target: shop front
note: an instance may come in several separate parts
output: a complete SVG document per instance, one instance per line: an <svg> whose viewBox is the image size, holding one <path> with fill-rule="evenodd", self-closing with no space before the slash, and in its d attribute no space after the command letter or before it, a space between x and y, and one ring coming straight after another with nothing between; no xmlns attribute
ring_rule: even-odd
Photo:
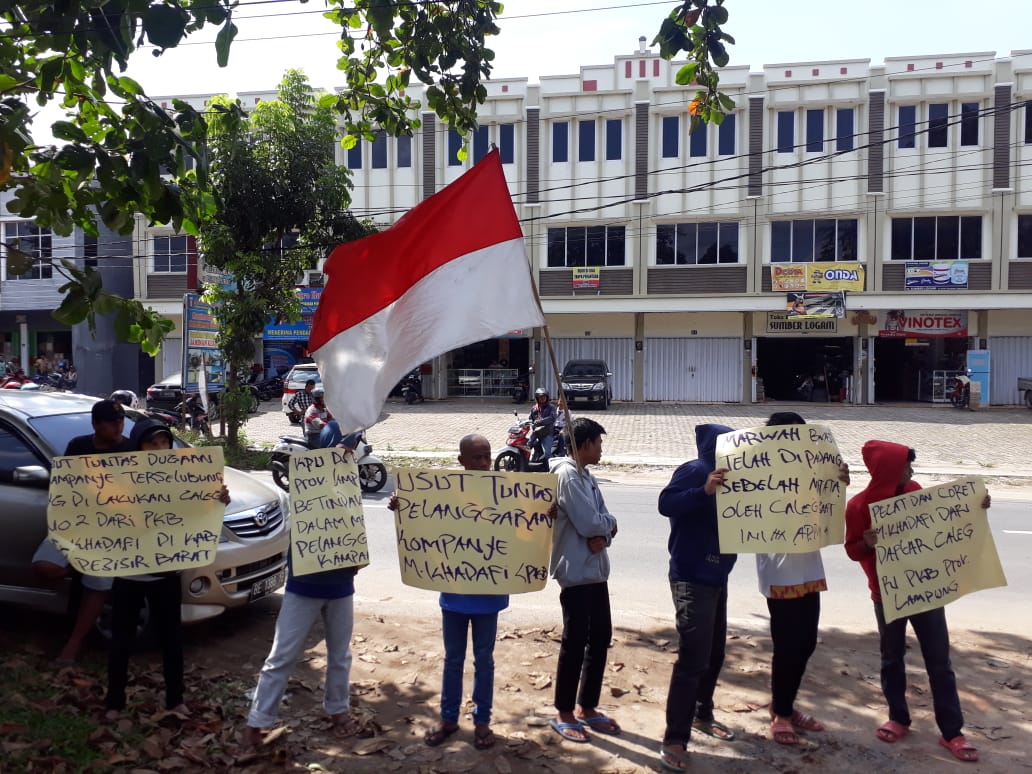
<svg viewBox="0 0 1032 774"><path fill-rule="evenodd" d="M955 377L966 372L966 360L969 343L968 314L962 311L925 311L891 310L878 313L877 336L874 342L874 402L919 402L946 403Z"/></svg>
<svg viewBox="0 0 1032 774"><path fill-rule="evenodd" d="M762 394L756 398L776 401L833 402L855 402L857 393L854 375L856 360L854 324L845 319L836 317L802 318L778 311L760 315L764 328L757 332L756 373L758 380L762 380Z"/></svg>
<svg viewBox="0 0 1032 774"><path fill-rule="evenodd" d="M527 377L530 364L530 329L512 331L504 336L481 341L453 350L439 360L446 361L446 377L445 394L449 397L504 397L510 395L515 381L519 376Z"/></svg>

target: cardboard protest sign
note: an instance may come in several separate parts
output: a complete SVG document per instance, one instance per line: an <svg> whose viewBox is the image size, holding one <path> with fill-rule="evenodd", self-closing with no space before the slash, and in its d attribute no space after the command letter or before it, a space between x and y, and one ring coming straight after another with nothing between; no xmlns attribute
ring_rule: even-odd
<svg viewBox="0 0 1032 774"><path fill-rule="evenodd" d="M839 467L842 461L830 429L820 425L786 425L754 428L720 435L717 442L716 466L727 469L723 484L716 492L720 549L723 553L803 553L817 550L824 546L843 542L846 486L839 479Z"/></svg>
<svg viewBox="0 0 1032 774"><path fill-rule="evenodd" d="M956 480L874 503L869 506L873 529L877 531L876 560L884 615L887 622L943 606L973 591L1007 585L988 522L987 512L982 506L986 493L984 482L978 476Z"/></svg>
<svg viewBox="0 0 1032 774"><path fill-rule="evenodd" d="M291 559L293 575L297 576L335 569L368 566L369 558L358 469L352 455L341 449L316 449L290 458Z"/></svg>
<svg viewBox="0 0 1032 774"><path fill-rule="evenodd" d="M395 516L402 583L418 588L459 593L504 594L537 591L546 586L554 520L549 512L556 499L557 478L553 475L479 471L447 471L435 469L399 469L394 471L397 482L398 509Z"/></svg>
<svg viewBox="0 0 1032 774"><path fill-rule="evenodd" d="M216 446L200 449L188 448L157 451L54 457L52 464L47 517L49 538L65 553L72 567L85 574L104 577L119 577L207 566L213 564L226 506L219 500L223 479L223 450Z"/></svg>

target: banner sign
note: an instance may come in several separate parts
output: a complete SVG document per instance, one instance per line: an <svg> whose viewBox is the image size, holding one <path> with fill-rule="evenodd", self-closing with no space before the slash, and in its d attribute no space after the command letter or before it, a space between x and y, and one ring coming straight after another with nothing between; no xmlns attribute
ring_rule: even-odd
<svg viewBox="0 0 1032 774"><path fill-rule="evenodd" d="M863 291L865 284L865 267L857 262L817 262L804 264L771 264L771 284L773 292L814 291Z"/></svg>
<svg viewBox="0 0 1032 774"><path fill-rule="evenodd" d="M974 591L1007 585L988 521L987 512L982 506L986 493L984 482L978 476L956 480L874 503L869 506L873 528L877 531L876 560L884 616L887 622L944 606L950 602Z"/></svg>
<svg viewBox="0 0 1032 774"><path fill-rule="evenodd" d="M369 556L358 470L353 456L342 449L317 449L290 457L291 562L293 574L297 576L343 568L368 566Z"/></svg>
<svg viewBox="0 0 1032 774"><path fill-rule="evenodd" d="M547 583L554 519L549 512L556 499L556 475L481 471L455 471L411 468L395 470L398 509L395 514L400 569L403 583L413 587L446 592L484 594L509 594L542 590Z"/></svg>
<svg viewBox="0 0 1032 774"><path fill-rule="evenodd" d="M968 337L967 312L939 312L931 311L909 312L901 310L891 310L884 313L884 323L878 332L878 336L895 337L928 338L933 337Z"/></svg>
<svg viewBox="0 0 1032 774"><path fill-rule="evenodd" d="M202 302L197 294L190 293L184 296L183 322L184 326L183 367L183 391L189 393L198 393L202 391L202 383L206 393L219 392L225 388L225 369L222 354L217 345L218 324L211 306Z"/></svg>
<svg viewBox="0 0 1032 774"><path fill-rule="evenodd" d="M845 294L841 291L814 293L808 292L787 294L786 307L787 316L792 319L809 318L845 318Z"/></svg>
<svg viewBox="0 0 1032 774"><path fill-rule="evenodd" d="M724 553L805 553L844 541L846 486L839 479L839 466L842 460L830 429L821 425L790 425L771 427L761 427L724 434L717 438L716 466L727 470L723 484L716 492L720 551Z"/></svg>
<svg viewBox="0 0 1032 774"><path fill-rule="evenodd" d="M957 290L968 289L969 262L962 260L952 261L909 261L905 263L904 280L904 286L905 290L918 289L934 289Z"/></svg>
<svg viewBox="0 0 1032 774"><path fill-rule="evenodd" d="M572 267L572 285L573 289L598 289L600 286L600 267Z"/></svg>
<svg viewBox="0 0 1032 774"><path fill-rule="evenodd" d="M293 323L280 320L272 320L266 326L263 332L263 341L308 341L311 333L313 319L323 291L323 287L306 287L297 289L301 307L301 319Z"/></svg>
<svg viewBox="0 0 1032 774"><path fill-rule="evenodd" d="M838 334L838 318L811 318L803 316L791 316L786 312L767 312L766 334L801 334L812 333Z"/></svg>
<svg viewBox="0 0 1032 774"><path fill-rule="evenodd" d="M221 446L156 451L55 457L52 462L47 515L48 536L64 552L73 568L81 573L102 577L120 577L208 566L214 562L226 506L220 501L224 464Z"/></svg>

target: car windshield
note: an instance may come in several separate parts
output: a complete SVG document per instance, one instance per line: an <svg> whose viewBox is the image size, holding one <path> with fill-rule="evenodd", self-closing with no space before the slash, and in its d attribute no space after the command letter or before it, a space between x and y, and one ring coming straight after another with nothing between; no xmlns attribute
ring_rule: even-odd
<svg viewBox="0 0 1032 774"><path fill-rule="evenodd" d="M318 383L321 382L321 377L319 373L316 369L304 368L306 369L296 369L292 371L288 377L287 381L304 382L311 379Z"/></svg>
<svg viewBox="0 0 1032 774"><path fill-rule="evenodd" d="M570 364L564 374L564 376L599 376L603 375L604 371L603 367L597 364Z"/></svg>
<svg viewBox="0 0 1032 774"><path fill-rule="evenodd" d="M91 413L89 411L64 414L54 414L36 417L29 419L29 424L45 441L50 448L57 454L62 454L73 437L84 435L89 435L93 433ZM135 412L127 411L123 434L128 438L132 430L134 419L144 416ZM174 446L179 449L188 445L176 437Z"/></svg>

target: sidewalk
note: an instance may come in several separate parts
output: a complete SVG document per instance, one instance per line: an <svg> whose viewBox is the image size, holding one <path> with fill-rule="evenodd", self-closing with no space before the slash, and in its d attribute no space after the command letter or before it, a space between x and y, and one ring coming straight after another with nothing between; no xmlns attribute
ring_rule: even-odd
<svg viewBox="0 0 1032 774"><path fill-rule="evenodd" d="M731 404L613 404L607 412L578 408L571 414L590 416L605 427L603 464L671 468L696 457L694 426L704 423L717 423L740 429L764 424L773 411L797 411L811 423L830 426L843 456L855 472L864 471L860 448L866 440L877 438L905 443L917 451L915 473L954 477L975 474L1005 479L1032 479L1032 412L1024 408L988 408L977 411L958 410L946 405L861 406L807 403ZM496 452L501 447L516 410L523 417L530 411L530 403L518 405L506 400L439 400L410 406L397 399L388 400L379 422L366 432L376 454L454 457L460 437L473 431L487 436ZM259 446L275 443L280 435L300 435L298 428L289 424L276 402L266 402L245 426L249 443Z"/></svg>

